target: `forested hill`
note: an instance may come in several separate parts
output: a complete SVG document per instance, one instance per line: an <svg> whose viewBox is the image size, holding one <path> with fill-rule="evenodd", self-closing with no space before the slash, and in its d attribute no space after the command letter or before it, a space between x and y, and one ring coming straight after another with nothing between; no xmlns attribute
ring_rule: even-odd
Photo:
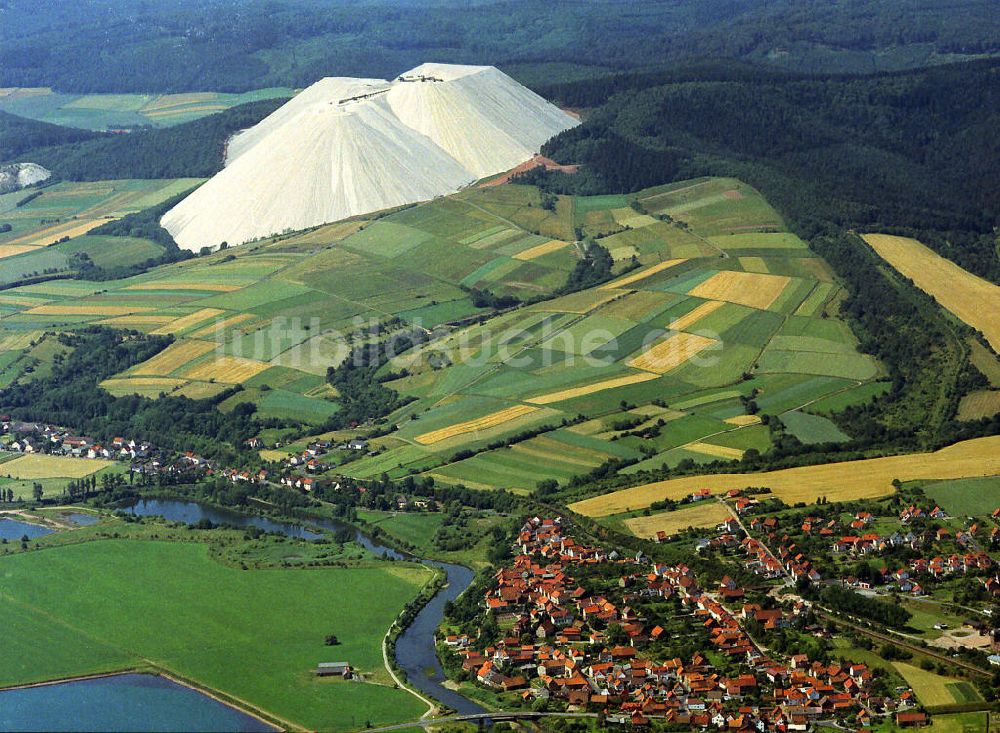
<svg viewBox="0 0 1000 733"><path fill-rule="evenodd" d="M20 117L0 111L0 162L17 160L27 152L42 147L95 139L99 134L83 130L56 125Z"/></svg>
<svg viewBox="0 0 1000 733"><path fill-rule="evenodd" d="M585 125L565 133L547 145L545 152L561 162L583 162L588 171L577 180L552 180L552 185L633 190L675 178L712 173L738 176L758 187L799 223L820 219L847 228L903 228L924 233L933 247L973 272L1000 282L994 227L1000 223L1000 181L994 171L1000 156L1000 61L987 60L891 74L808 77L724 68L716 64L669 72L676 82L657 74L626 75L606 81L596 89L607 100L590 115ZM552 90L565 103L596 102L595 89L567 84ZM656 171L641 162L651 154L666 162ZM622 157L623 146L648 152Z"/></svg>
<svg viewBox="0 0 1000 733"><path fill-rule="evenodd" d="M671 65L682 59L708 56L751 60L799 71L869 71L915 67L1000 51L1000 17L993 0L695 0L375 0L169 0L84 0L45 3L46 12L38 12L39 0L0 0L0 86L49 87L68 93L125 92L241 91L272 86L301 87L329 75L387 78L425 61L499 65L525 83Z"/></svg>
<svg viewBox="0 0 1000 733"><path fill-rule="evenodd" d="M186 123L162 129L148 129L120 135L99 134L41 123L0 113L0 143L7 118L19 121L19 126L11 125L11 139L19 141L19 154L7 155L9 149L0 144L0 162L17 159L36 162L52 171L55 176L67 180L139 179L193 177L210 177L222 168L226 142L235 132L254 125L285 102L285 97L248 103ZM62 131L63 137L54 134L40 143L49 147L30 147L34 130L40 126Z"/></svg>

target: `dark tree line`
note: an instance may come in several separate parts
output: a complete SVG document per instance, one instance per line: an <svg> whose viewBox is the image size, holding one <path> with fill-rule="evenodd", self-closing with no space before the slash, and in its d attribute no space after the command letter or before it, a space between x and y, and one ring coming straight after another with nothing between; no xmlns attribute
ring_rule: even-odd
<svg viewBox="0 0 1000 733"><path fill-rule="evenodd" d="M860 595L852 590L835 585L826 585L816 594L816 600L833 610L845 614L883 626L896 629L904 629L912 614L903 607Z"/></svg>
<svg viewBox="0 0 1000 733"><path fill-rule="evenodd" d="M584 162L585 176L601 178L607 190L626 191L708 173L735 175L762 189L768 199L801 225L823 221L845 228L873 228L915 234L944 255L983 277L1000 282L1000 267L992 229L1000 223L1000 181L994 173L1000 153L1000 60L987 60L908 72L850 77L808 77L746 72L736 67L728 79L716 65L705 69L706 79L697 79L697 67L673 74L684 81L663 83L659 75L626 75L607 80L600 91L606 99L582 127L565 132L544 146L545 153L562 163ZM625 181L608 174L598 161L621 149L621 140L671 156L677 163L660 167L660 176L625 165L618 173L629 173Z"/></svg>
<svg viewBox="0 0 1000 733"><path fill-rule="evenodd" d="M100 137L99 133L42 122L21 117L0 111L0 162L18 159L27 152L40 148L90 140Z"/></svg>
<svg viewBox="0 0 1000 733"><path fill-rule="evenodd" d="M873 64L901 67L932 61L942 53L985 54L1000 49L1000 29L993 0L954 0L948 3L917 3L905 1L829 0L673 0L669 2L625 3L615 0L527 0L493 2L373 0L362 5L318 0L246 0L238 5L219 0L136 3L131 0L91 0L47 6L41 13L35 0L4 0L4 24L0 31L0 86L50 86L66 92L239 91L270 86L301 87L329 74L390 78L423 61L496 64L537 80L603 75L609 70L649 69L674 64L680 59L714 57L743 58L807 70L871 71Z"/></svg>

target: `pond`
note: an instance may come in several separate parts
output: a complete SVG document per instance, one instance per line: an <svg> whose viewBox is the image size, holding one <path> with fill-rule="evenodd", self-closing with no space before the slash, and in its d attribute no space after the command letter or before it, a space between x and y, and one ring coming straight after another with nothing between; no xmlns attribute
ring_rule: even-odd
<svg viewBox="0 0 1000 733"><path fill-rule="evenodd" d="M61 514L59 518L77 526L88 526L96 524L100 521L100 516L96 514L77 512L68 512L70 513Z"/></svg>
<svg viewBox="0 0 1000 733"><path fill-rule="evenodd" d="M225 524L241 527L255 526L265 531L279 533L292 537L309 540L323 537L322 533L310 530L303 526L290 522L277 521L264 517L246 514L224 508L207 505L192 501L184 501L165 499L142 499L122 508L121 511L140 516L161 516L168 520L193 524L203 519L207 519L216 524Z"/></svg>
<svg viewBox="0 0 1000 733"><path fill-rule="evenodd" d="M50 534L55 530L39 525L25 522L5 517L0 518L0 539L5 539L9 541L20 541L23 536L27 535L30 540L44 535Z"/></svg>
<svg viewBox="0 0 1000 733"><path fill-rule="evenodd" d="M266 723L195 690L159 676L140 674L122 674L99 678L77 680L0 692L0 731L155 731L160 732L183 731L199 731L227 733L252 733L279 730Z"/></svg>

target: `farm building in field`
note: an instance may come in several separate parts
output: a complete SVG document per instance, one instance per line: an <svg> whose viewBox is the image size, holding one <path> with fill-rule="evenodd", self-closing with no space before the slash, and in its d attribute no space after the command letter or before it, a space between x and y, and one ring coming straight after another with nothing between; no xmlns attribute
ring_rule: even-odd
<svg viewBox="0 0 1000 733"><path fill-rule="evenodd" d="M348 662L320 662L314 672L315 676L339 676L349 680L352 675L352 670Z"/></svg>
<svg viewBox="0 0 1000 733"><path fill-rule="evenodd" d="M532 158L546 140L580 123L493 67L438 64L424 64L391 81L374 79L326 78L315 83L256 125L229 140L225 168L164 215L161 222L182 248L195 251L227 242L232 245L452 193L484 177L504 172Z"/></svg>

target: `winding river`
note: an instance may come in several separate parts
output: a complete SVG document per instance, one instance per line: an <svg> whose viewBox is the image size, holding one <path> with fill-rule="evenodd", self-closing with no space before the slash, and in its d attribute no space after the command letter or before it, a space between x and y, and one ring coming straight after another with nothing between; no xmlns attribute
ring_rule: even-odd
<svg viewBox="0 0 1000 733"><path fill-rule="evenodd" d="M239 512L196 502L167 499L141 499L121 510L140 516L161 516L168 520L193 524L205 518L217 524L227 524L240 527L254 526L264 530L302 539L316 539L323 535L308 526L336 531L349 527L356 531L356 541L377 556L395 560L411 560L441 569L446 573L447 583L419 613L396 641L396 662L406 674L408 684L462 714L473 714L485 711L482 707L443 685L446 678L436 654L435 633L443 618L445 604L456 599L471 583L475 572L464 566L410 556L382 544L352 526L335 520L310 518L307 526Z"/></svg>

